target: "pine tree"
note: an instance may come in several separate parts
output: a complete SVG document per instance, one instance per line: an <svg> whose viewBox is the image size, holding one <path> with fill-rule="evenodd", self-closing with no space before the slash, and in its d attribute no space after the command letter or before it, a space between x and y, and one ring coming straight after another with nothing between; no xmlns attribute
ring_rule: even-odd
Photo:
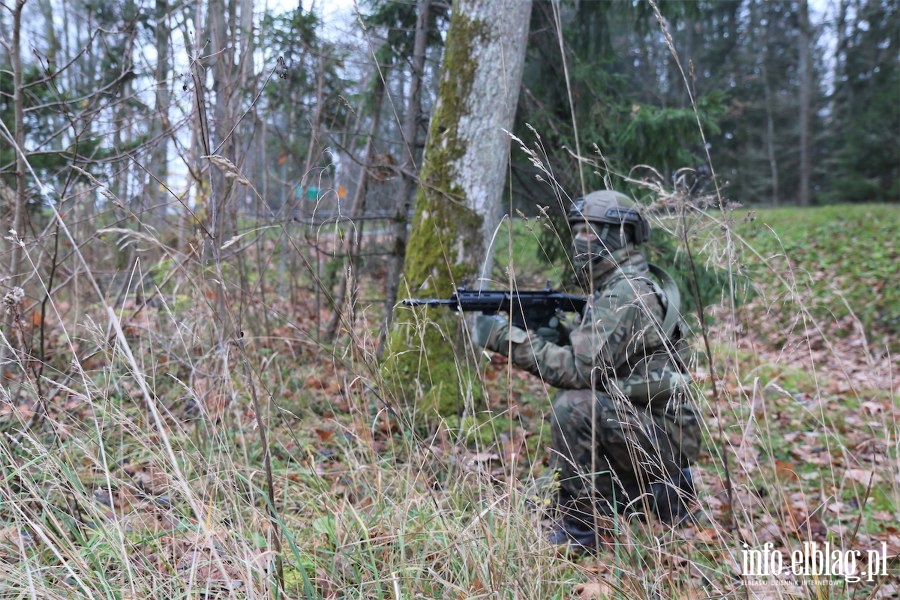
<svg viewBox="0 0 900 600"><path fill-rule="evenodd" d="M830 146L829 179L823 195L828 202L865 202L900 201L900 106L897 99L900 94L900 65L898 59L900 44L900 9L896 2L877 0L860 0L847 15L847 28L839 37L837 74L829 128L834 132Z"/></svg>

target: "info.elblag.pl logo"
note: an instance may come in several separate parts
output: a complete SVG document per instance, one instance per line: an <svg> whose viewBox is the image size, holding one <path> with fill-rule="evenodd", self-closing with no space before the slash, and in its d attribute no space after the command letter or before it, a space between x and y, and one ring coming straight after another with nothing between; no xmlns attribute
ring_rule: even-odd
<svg viewBox="0 0 900 600"><path fill-rule="evenodd" d="M840 577L850 584L861 581L873 581L878 577L887 575L887 544L883 541L880 549L871 549L864 552L857 550L844 550L838 547L833 547L830 542L804 542L800 548L787 552L775 548L773 543L769 542L757 549L751 548L745 543L742 549L742 575L751 578L791 575L802 579L811 578Z"/></svg>

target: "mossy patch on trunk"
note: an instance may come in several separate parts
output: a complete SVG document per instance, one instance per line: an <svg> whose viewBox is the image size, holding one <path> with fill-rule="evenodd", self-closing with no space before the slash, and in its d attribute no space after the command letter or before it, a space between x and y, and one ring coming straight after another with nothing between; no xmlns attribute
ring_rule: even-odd
<svg viewBox="0 0 900 600"><path fill-rule="evenodd" d="M477 66L473 51L476 44L485 43L489 30L486 24L471 19L457 10L453 15L445 51L438 103L431 121L418 193L415 200L412 230L406 250L404 273L405 287L401 286L400 297L405 298L411 295L447 298L463 280L477 272L477 262L483 253L481 231L483 218L468 207L465 193L458 181L457 166L466 154L467 142L459 133L459 122L468 112L467 100L471 92ZM395 317L384 364L384 374L388 385L409 403L416 402L427 412L435 408L440 415L457 414L481 396L475 375L462 350L465 336L461 330L462 318L451 310L416 311L400 309Z"/></svg>

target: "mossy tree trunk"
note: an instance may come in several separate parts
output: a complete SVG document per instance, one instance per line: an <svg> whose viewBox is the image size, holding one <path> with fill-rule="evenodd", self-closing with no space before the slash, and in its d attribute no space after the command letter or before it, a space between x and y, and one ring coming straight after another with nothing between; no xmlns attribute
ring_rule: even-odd
<svg viewBox="0 0 900 600"><path fill-rule="evenodd" d="M531 0L461 0L454 5L443 58L438 100L430 124L399 296L448 297L465 278L476 282L482 272L489 274L491 261L489 241L499 220L509 156L509 138L506 132L511 130L520 87L531 7ZM423 401L427 410L435 408L443 415L460 412L476 394L461 360L461 318L452 312L432 310L426 315L418 310L397 309L385 361L386 377L397 396L407 401Z"/></svg>

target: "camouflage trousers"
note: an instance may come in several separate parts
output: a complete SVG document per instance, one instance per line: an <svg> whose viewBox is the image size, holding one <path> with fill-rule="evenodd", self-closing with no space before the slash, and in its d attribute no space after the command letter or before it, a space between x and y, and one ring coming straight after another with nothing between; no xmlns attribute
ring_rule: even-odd
<svg viewBox="0 0 900 600"><path fill-rule="evenodd" d="M552 464L558 472L560 489L560 509L584 519L586 514L608 516L613 514L641 510L640 500L654 484L680 481L681 473L699 454L701 434L695 410L690 400L674 398L664 406L639 406L622 397L614 398L602 391L582 390L568 390L560 393L554 402L551 422L552 440Z"/></svg>

